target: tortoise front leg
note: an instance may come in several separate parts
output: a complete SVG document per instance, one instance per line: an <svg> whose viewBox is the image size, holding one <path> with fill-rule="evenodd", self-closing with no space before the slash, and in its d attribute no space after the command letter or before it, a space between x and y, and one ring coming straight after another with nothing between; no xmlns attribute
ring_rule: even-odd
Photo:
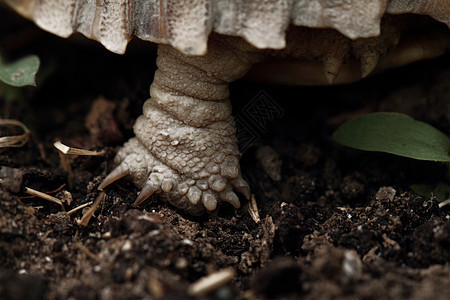
<svg viewBox="0 0 450 300"><path fill-rule="evenodd" d="M158 69L150 89L151 98L145 102L142 114L137 120L134 126L135 138L130 139L118 153L115 160L120 165L108 175L99 188L102 189L114 181L129 174L134 182L142 190L134 204L138 205L154 193L159 193L172 204L192 214L202 214L205 209L209 211L215 210L220 200L230 203L237 209L241 206L236 191L249 198L250 194L249 186L242 178L239 165L240 154L238 150L234 122L231 112L228 83L242 77L249 69L252 63L259 58L245 43L235 39L217 41L213 37L209 44L208 53L204 56L187 56L166 45L159 45L157 63Z"/></svg>

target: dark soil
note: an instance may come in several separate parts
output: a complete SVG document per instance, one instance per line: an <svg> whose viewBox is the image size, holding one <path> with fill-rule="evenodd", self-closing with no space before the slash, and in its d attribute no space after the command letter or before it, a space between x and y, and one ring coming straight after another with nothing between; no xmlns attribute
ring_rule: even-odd
<svg viewBox="0 0 450 300"><path fill-rule="evenodd" d="M272 115L262 128L244 128L253 134L250 144L241 136L243 151L242 168L255 196L261 219L259 225L252 220L245 205L237 211L224 203L215 213L201 217L190 217L154 196L137 208L131 207L138 191L128 180L121 180L106 189L106 196L86 228L77 224L86 209L69 215L58 205L38 198L29 198L24 192L25 186L65 200L65 209L69 210L99 197L97 186L113 167L113 156L122 143L132 136L132 125L146 99L155 66L155 48L149 44L133 41L125 56L111 54L95 43L79 37L64 40L45 33L3 9L0 13L0 49L10 60L31 53L39 54L42 64L36 87L16 90L14 101L8 99L12 93L0 88L0 117L23 121L32 130L32 138L23 148L0 149L0 165L17 176L0 186L0 299L184 299L191 283L211 273L229 267L236 271L233 280L203 297L211 299L340 299L447 299L450 294L450 206L439 207L435 198L415 195L410 186L416 184L449 182L448 171L445 165L347 149L332 142L330 136L339 124L358 114L377 111L400 111L431 124L446 133L450 133L450 56L446 56L385 73L351 85L331 87L282 87L262 85L242 80L231 88L235 115L242 118L247 103L253 103L261 91L277 104L277 115ZM52 143L58 139L71 146L94 150L107 150L103 157L71 157L72 176L61 168L58 154ZM268 176L274 170L264 166L256 152L263 145L271 147L282 161L280 181L275 181Z"/></svg>

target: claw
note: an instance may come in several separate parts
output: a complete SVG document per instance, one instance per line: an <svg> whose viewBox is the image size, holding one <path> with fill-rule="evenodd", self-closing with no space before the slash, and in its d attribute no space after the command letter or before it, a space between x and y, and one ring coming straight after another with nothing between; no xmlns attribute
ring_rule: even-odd
<svg viewBox="0 0 450 300"><path fill-rule="evenodd" d="M137 206L139 205L152 195L157 189L153 184L149 183L146 183L140 192L136 200L133 204L133 206Z"/></svg>
<svg viewBox="0 0 450 300"><path fill-rule="evenodd" d="M239 209L241 205L238 197L231 189L227 189L219 194L219 196L222 200L231 204L235 209Z"/></svg>
<svg viewBox="0 0 450 300"><path fill-rule="evenodd" d="M202 202L205 207L208 211L212 211L216 209L217 207L217 199L213 193L208 191L207 191L203 193L202 198Z"/></svg>
<svg viewBox="0 0 450 300"><path fill-rule="evenodd" d="M250 199L250 188L247 182L239 175L239 177L232 181L231 182L232 185L234 189L240 193L248 200Z"/></svg>
<svg viewBox="0 0 450 300"><path fill-rule="evenodd" d="M190 186L188 193L187 192L187 197L190 203L194 204L194 205L198 203L201 197L202 193L202 192L198 187L194 186L192 186L191 188Z"/></svg>
<svg viewBox="0 0 450 300"><path fill-rule="evenodd" d="M324 67L325 75L330 85L331 84L332 84L338 75L343 64L343 59L341 59L337 57L328 57L324 59L322 63Z"/></svg>
<svg viewBox="0 0 450 300"><path fill-rule="evenodd" d="M379 54L375 53L371 53L365 56L362 56L360 60L361 64L361 74L362 78L364 78L370 74L376 67L378 63L380 57Z"/></svg>
<svg viewBox="0 0 450 300"><path fill-rule="evenodd" d="M121 165L119 165L119 166L109 173L99 186L98 189L102 191L103 189L112 183L128 174L127 170Z"/></svg>

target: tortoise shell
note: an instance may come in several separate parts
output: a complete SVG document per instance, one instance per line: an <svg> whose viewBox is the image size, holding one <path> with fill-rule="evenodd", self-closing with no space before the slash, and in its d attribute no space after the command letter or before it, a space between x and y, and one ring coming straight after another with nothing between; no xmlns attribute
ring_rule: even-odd
<svg viewBox="0 0 450 300"><path fill-rule="evenodd" d="M201 55L206 53L208 37L211 32L242 37L257 48L281 49L285 47L285 32L289 25L303 26L315 28L333 28L351 39L374 37L380 34L380 20L385 13L394 14L410 13L427 15L450 26L450 4L448 0L348 0L344 1L328 0L254 0L250 1L238 0L190 0L24 0L5 0L8 4L46 30L61 37L67 37L75 32L79 32L92 39L99 41L109 50L116 53L124 53L132 36L136 36L143 40L170 45L186 54Z"/></svg>

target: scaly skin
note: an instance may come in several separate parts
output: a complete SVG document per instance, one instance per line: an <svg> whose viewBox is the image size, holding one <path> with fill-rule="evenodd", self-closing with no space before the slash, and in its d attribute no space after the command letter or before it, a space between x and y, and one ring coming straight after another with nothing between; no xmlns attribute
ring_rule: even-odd
<svg viewBox="0 0 450 300"><path fill-rule="evenodd" d="M154 193L160 193L172 203L194 214L215 209L219 200L227 201L235 207L241 206L234 189L249 198L249 188L240 174L238 161L239 157L229 99L228 83L242 77L253 63L267 56L303 58L297 63L286 62L280 73L266 67L258 75L264 79L277 80L281 72L284 83L348 83L370 75L380 65L384 69L439 55L448 50L450 43L447 31L436 36L430 35L421 18L393 15L406 13L427 15L450 26L448 0L380 0L376 1L364 0L228 1L210 0L204 1L126 0L104 1L66 0L5 0L9 5L44 29L63 37L79 32L102 43L107 49L122 54L133 35L152 42L171 45L160 45L157 71L151 89L151 99L146 102L143 115L137 121L135 127L136 138L131 139L117 155L118 167L99 185L101 189L121 177L129 175L142 190L136 202L140 203ZM422 41L413 39L393 55L388 53L389 48L398 43L404 27L418 28L426 37ZM311 68L310 60L321 63L312 66L323 68L324 74L315 77L315 67ZM352 60L359 61L360 69L354 72ZM210 36L211 32L230 36Z"/></svg>
<svg viewBox="0 0 450 300"><path fill-rule="evenodd" d="M119 165L105 180L100 187L101 189L113 181L126 175L130 175L135 184L142 189L135 204L139 204L154 193L159 193L171 203L193 215L201 214L206 210L210 211L215 210L219 201L228 202L236 208L240 208L240 201L234 190L249 198L250 192L248 185L242 178L239 166L239 153L236 140L234 120L231 114L228 83L240 78L249 70L252 63L260 59L262 54L253 53L254 48L239 39L227 38L218 40L212 37L209 44L208 53L204 56L187 56L169 46L159 44L157 64L158 69L150 89L151 98L144 104L143 115L138 118L134 126L136 137L129 140L117 154L116 161Z"/></svg>
<svg viewBox="0 0 450 300"><path fill-rule="evenodd" d="M141 191L135 203L137 205L155 193L160 195L174 205L193 215L215 210L220 201L228 202L236 208L240 208L240 201L235 191L249 198L251 189L241 176L239 161L240 154L238 150L234 122L231 112L228 84L244 76L252 64L269 56L288 56L315 59L323 63L327 79L332 82L345 60L356 59L361 60L361 72L363 77L372 71L380 56L384 55L400 38L401 26L385 18L380 37L353 41L332 30L313 30L306 28L293 28L288 33L288 42L286 48L280 51L265 51L256 49L241 39L223 36L211 36L208 46L208 53L203 56L188 56L167 45L159 45L157 63L158 68L150 89L151 98L144 103L143 115L138 118L134 126L135 138L130 139L118 153L115 161L120 165L107 176L99 188L103 188L119 178L129 175Z"/></svg>

